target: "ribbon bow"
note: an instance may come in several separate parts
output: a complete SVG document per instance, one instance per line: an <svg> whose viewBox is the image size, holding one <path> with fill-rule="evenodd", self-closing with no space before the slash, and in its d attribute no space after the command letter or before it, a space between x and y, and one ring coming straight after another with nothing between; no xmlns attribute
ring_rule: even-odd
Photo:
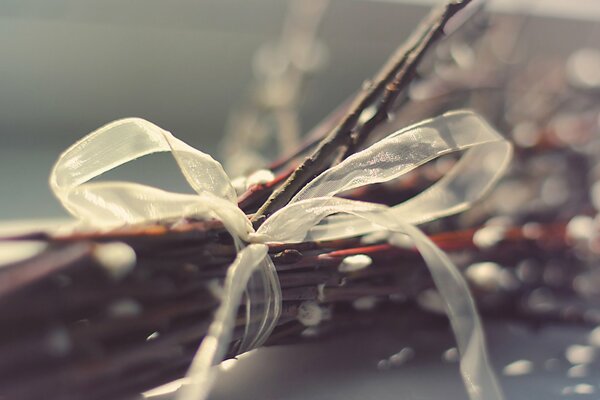
<svg viewBox="0 0 600 400"><path fill-rule="evenodd" d="M49 184L63 206L75 216L95 226L111 226L186 216L219 219L231 234L238 250L237 257L227 270L221 303L188 372L192 382L183 388L180 399L197 400L206 398L214 379L212 366L223 360L228 347L236 313L245 290L250 300L259 296L260 300L246 303L247 321L242 350L259 347L269 336L280 314L281 294L276 272L265 243L271 241L288 242L339 239L386 229L394 235L409 235L426 262L438 290L445 303L461 357L461 373L471 399L502 400L502 395L488 360L481 323L467 285L459 271L448 258L416 225L466 210L495 184L507 167L512 151L512 146L483 119L471 111L454 111L397 131L322 173L307 185L284 207L268 218L255 233L245 214L237 207L235 190L221 165L210 156L186 144L168 132L145 120L136 118L118 120L102 127L75 143L60 156L51 173ZM339 193L369 184L385 182L398 177L439 156L461 150L468 150L448 173L434 185L407 201L392 207L335 197ZM89 182L92 178L139 157L158 152L171 152L186 180L197 194L179 194L131 182Z"/></svg>

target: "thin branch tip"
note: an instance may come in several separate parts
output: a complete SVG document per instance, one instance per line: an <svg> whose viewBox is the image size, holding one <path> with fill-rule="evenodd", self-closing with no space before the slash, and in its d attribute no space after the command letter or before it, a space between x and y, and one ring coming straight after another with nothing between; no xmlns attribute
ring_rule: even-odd
<svg viewBox="0 0 600 400"><path fill-rule="evenodd" d="M281 186L274 191L251 219L259 226L262 215L267 217L287 204L300 189L326 169L350 155L380 123L388 120L392 106L399 95L415 77L417 66L431 45L444 36L444 29L449 20L473 0L452 0L441 7L434 8L404 43L393 54L374 78L365 80L361 88L347 112L333 129L319 144L313 153L303 161ZM375 112L366 122L361 121L361 116L368 107L373 107Z"/></svg>

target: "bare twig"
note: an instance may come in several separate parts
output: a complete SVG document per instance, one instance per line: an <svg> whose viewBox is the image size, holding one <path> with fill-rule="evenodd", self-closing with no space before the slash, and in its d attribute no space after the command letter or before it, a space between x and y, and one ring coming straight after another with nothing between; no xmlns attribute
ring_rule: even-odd
<svg viewBox="0 0 600 400"><path fill-rule="evenodd" d="M416 67L429 47L442 36L445 25L450 19L471 2L471 0L451 1L444 6L433 10L406 43L402 45L388 61L372 81L366 83L358 94L345 117L336 127L319 145L313 154L304 161L281 186L272 194L255 215L253 220L259 223L262 217L269 215L285 205L302 187L339 158L343 156L358 143L378 124L387 117L389 109L400 92L404 89L414 76ZM373 106L374 114L364 124L360 124L361 115Z"/></svg>

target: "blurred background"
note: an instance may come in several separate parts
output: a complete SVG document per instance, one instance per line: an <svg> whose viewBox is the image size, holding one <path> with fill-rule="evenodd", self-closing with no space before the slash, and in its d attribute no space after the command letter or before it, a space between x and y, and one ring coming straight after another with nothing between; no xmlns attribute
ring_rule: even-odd
<svg viewBox="0 0 600 400"><path fill-rule="evenodd" d="M279 38L288 4L282 0L176 0L167 2L156 0L107 1L79 0L3 0L0 8L0 220L26 219L66 215L48 190L47 179L50 169L60 152L87 133L115 119L132 116L145 118L170 131L193 146L220 158L218 145L226 129L229 111L239 104L253 78L253 57L261 45ZM306 132L351 94L378 69L394 48L409 34L435 1L380 1L332 0L324 12L317 32L325 50L323 66L303 82L303 94L298 108L301 132ZM541 54L564 58L581 45L600 47L600 3L594 0L560 1L492 1L492 8L503 14L533 14L519 34L529 57ZM177 190L187 190L168 156L155 156L116 172L114 176L142 180L150 177L156 186Z"/></svg>
<svg viewBox="0 0 600 400"><path fill-rule="evenodd" d="M132 116L148 119L195 147L221 159L228 150L219 145L227 131L235 131L230 112L244 103L260 69L276 68L260 56L264 44L279 40L290 2L281 0L169 0L102 0L3 0L0 6L0 220L6 221L67 216L48 189L48 174L59 153L87 133L115 119ZM212 397L216 399L240 398L251 399L392 399L466 398L452 355L453 340L445 326L434 321L405 318L386 322L386 330L358 329L338 340L262 349L243 358L235 368L224 368ZM298 132L307 132L361 86L409 34L436 1L401 1L331 0L314 28L320 44L318 66L302 80L302 93L297 102ZM599 364L595 359L600 343L600 330L566 325L537 331L529 325L491 321L487 326L491 355L509 399L598 398ZM600 2L596 0L490 1L497 20L518 20L514 31L519 54L512 70L517 71L534 60L563 64L580 48L600 52ZM188 191L169 155L152 156L110 173L110 177L147 182L170 190ZM524 176L520 190L526 189L529 172L544 183L549 166L563 163L564 169L553 173L571 184L569 160L543 158L539 171L524 162L517 172ZM401 369L382 373L376 367L378 361L403 348L410 348L415 360ZM540 184L540 198L547 214L568 208L555 200L562 187ZM582 74L599 80L589 83L596 92L600 84L598 60L587 57ZM524 129L509 133L525 152L535 145ZM506 212L516 188L504 184L499 208ZM557 143L582 154L581 143L559 135ZM521 76L523 87L535 86L536 72ZM590 150L585 155L599 164L597 155ZM568 219L583 211L575 207ZM598 168L590 180L600 177ZM597 136L597 121L591 130ZM588 199L588 188L580 187ZM544 190L552 195L548 203Z"/></svg>

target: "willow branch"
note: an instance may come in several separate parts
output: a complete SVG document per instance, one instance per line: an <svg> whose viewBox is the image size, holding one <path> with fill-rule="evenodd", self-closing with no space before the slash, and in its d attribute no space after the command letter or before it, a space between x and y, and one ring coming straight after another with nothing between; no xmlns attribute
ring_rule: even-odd
<svg viewBox="0 0 600 400"><path fill-rule="evenodd" d="M450 19L471 2L471 0L451 1L444 6L433 10L404 44L400 46L371 82L367 81L355 99L347 114L338 124L320 143L316 149L267 200L252 219L259 225L262 218L271 214L287 204L302 187L337 160L363 139L378 123L387 118L389 108L402 90L406 87L413 77L417 66L430 46L443 36L445 26ZM364 124L360 125L361 117L365 111L370 110L371 106L375 107L373 116Z"/></svg>

